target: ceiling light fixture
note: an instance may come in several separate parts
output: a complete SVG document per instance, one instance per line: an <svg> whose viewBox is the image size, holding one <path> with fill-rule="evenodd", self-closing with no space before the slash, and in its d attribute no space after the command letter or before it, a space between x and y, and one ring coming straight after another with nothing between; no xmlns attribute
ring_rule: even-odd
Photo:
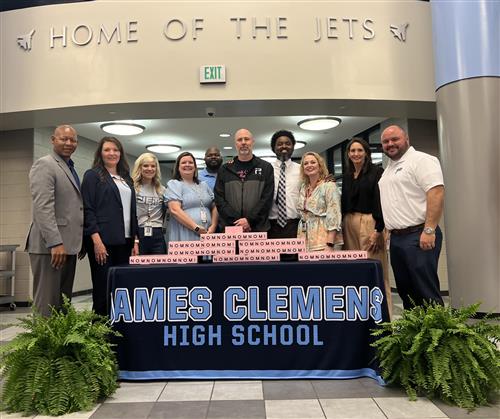
<svg viewBox="0 0 500 419"><path fill-rule="evenodd" d="M228 146L224 146L223 149L228 150L230 150L234 147Z"/></svg>
<svg viewBox="0 0 500 419"><path fill-rule="evenodd" d="M328 116L322 116L320 117L312 117L298 122L298 126L302 129L306 130L319 131L331 129L337 127L341 123L341 119L339 118Z"/></svg>
<svg viewBox="0 0 500 419"><path fill-rule="evenodd" d="M138 124L126 122L113 122L101 124L100 128L104 131L110 134L123 136L132 135L137 135L142 133L145 129L145 127Z"/></svg>
<svg viewBox="0 0 500 419"><path fill-rule="evenodd" d="M230 137L230 134L226 133L221 133L220 135L219 133L219 137L226 138Z"/></svg>
<svg viewBox="0 0 500 419"><path fill-rule="evenodd" d="M182 150L181 149L181 147L177 145L165 144L154 144L146 146L146 149L154 153L163 154L167 154Z"/></svg>
<svg viewBox="0 0 500 419"><path fill-rule="evenodd" d="M307 144L306 142L302 141L296 141L294 148L295 149L299 149L304 148Z"/></svg>

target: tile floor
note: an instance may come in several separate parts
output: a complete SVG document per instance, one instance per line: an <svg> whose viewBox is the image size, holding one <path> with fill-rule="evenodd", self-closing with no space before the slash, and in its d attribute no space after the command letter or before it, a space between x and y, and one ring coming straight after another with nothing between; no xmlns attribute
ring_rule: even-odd
<svg viewBox="0 0 500 419"><path fill-rule="evenodd" d="M353 380L282 380L228 381L177 381L121 382L120 387L113 396L99 404L91 411L62 416L59 418L86 419L197 418L274 418L278 419L291 418L303 419L310 418L347 419L395 419L404 418L425 419L429 418L476 419L500 419L500 403L493 406L480 408L469 414L466 410L449 406L441 402L421 398L414 402L409 402L403 390L379 386L373 379L362 378ZM24 316L30 311L26 308L18 308L14 313L0 308L0 344L12 339L21 329L16 326L17 318ZM91 304L91 296L81 296L72 300L77 308L88 308ZM392 295L395 302L394 315L398 315L402 308L397 295ZM21 415L10 415L0 411L0 419L21 418ZM36 419L43 419L48 417L37 415Z"/></svg>

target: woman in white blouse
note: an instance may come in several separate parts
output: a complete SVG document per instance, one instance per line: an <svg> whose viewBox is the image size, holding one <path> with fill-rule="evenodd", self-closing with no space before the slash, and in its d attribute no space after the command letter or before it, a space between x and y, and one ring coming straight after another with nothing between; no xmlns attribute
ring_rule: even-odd
<svg viewBox="0 0 500 419"><path fill-rule="evenodd" d="M165 239L163 231L163 226L166 210L165 193L166 189L161 183L161 173L158 159L153 153L144 153L139 156L135 162L132 177L136 194L136 200L138 224L138 237L135 241L134 247L135 253L143 255L154 254L167 254Z"/></svg>

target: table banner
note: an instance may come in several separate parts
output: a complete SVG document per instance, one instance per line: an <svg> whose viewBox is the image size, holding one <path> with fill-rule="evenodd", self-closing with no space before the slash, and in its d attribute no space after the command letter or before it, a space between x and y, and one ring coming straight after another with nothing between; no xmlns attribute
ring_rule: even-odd
<svg viewBox="0 0 500 419"><path fill-rule="evenodd" d="M355 251L328 251L306 252L302 252L298 253L298 261L313 261L336 260L351 260L368 259L368 251L357 250Z"/></svg>
<svg viewBox="0 0 500 419"><path fill-rule="evenodd" d="M242 241L247 240L263 240L267 239L267 232L254 232L252 233L224 233L202 234L200 236L200 241L203 242L223 241L234 240Z"/></svg>
<svg viewBox="0 0 500 419"><path fill-rule="evenodd" d="M140 255L138 256L129 256L129 264L133 265L140 264L144 265L145 264L178 264L197 263L197 255L186 255L188 256L180 255Z"/></svg>
<svg viewBox="0 0 500 419"><path fill-rule="evenodd" d="M269 251L264 254L256 254L248 255L244 254L234 255L215 255L213 258L213 263L223 263L246 262L265 262L280 261L280 253L270 253Z"/></svg>
<svg viewBox="0 0 500 419"><path fill-rule="evenodd" d="M278 263L243 263L198 265L132 266L111 268L108 280L111 302L110 312L113 326L122 336L115 341L121 378L135 380L162 379L207 379L352 378L366 376L379 379L370 330L388 318L381 267L377 260Z"/></svg>

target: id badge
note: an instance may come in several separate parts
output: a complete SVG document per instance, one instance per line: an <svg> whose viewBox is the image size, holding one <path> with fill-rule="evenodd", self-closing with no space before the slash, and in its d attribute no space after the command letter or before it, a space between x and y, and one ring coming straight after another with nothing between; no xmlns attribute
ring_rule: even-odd
<svg viewBox="0 0 500 419"><path fill-rule="evenodd" d="M144 229L144 236L147 237L151 237L153 232L153 230L151 226L145 226Z"/></svg>
<svg viewBox="0 0 500 419"><path fill-rule="evenodd" d="M207 216L206 212L202 209L201 211L200 209L200 219L202 223L206 224L207 222Z"/></svg>
<svg viewBox="0 0 500 419"><path fill-rule="evenodd" d="M305 232L303 233L307 232L307 223L306 221L302 221L302 232Z"/></svg>

